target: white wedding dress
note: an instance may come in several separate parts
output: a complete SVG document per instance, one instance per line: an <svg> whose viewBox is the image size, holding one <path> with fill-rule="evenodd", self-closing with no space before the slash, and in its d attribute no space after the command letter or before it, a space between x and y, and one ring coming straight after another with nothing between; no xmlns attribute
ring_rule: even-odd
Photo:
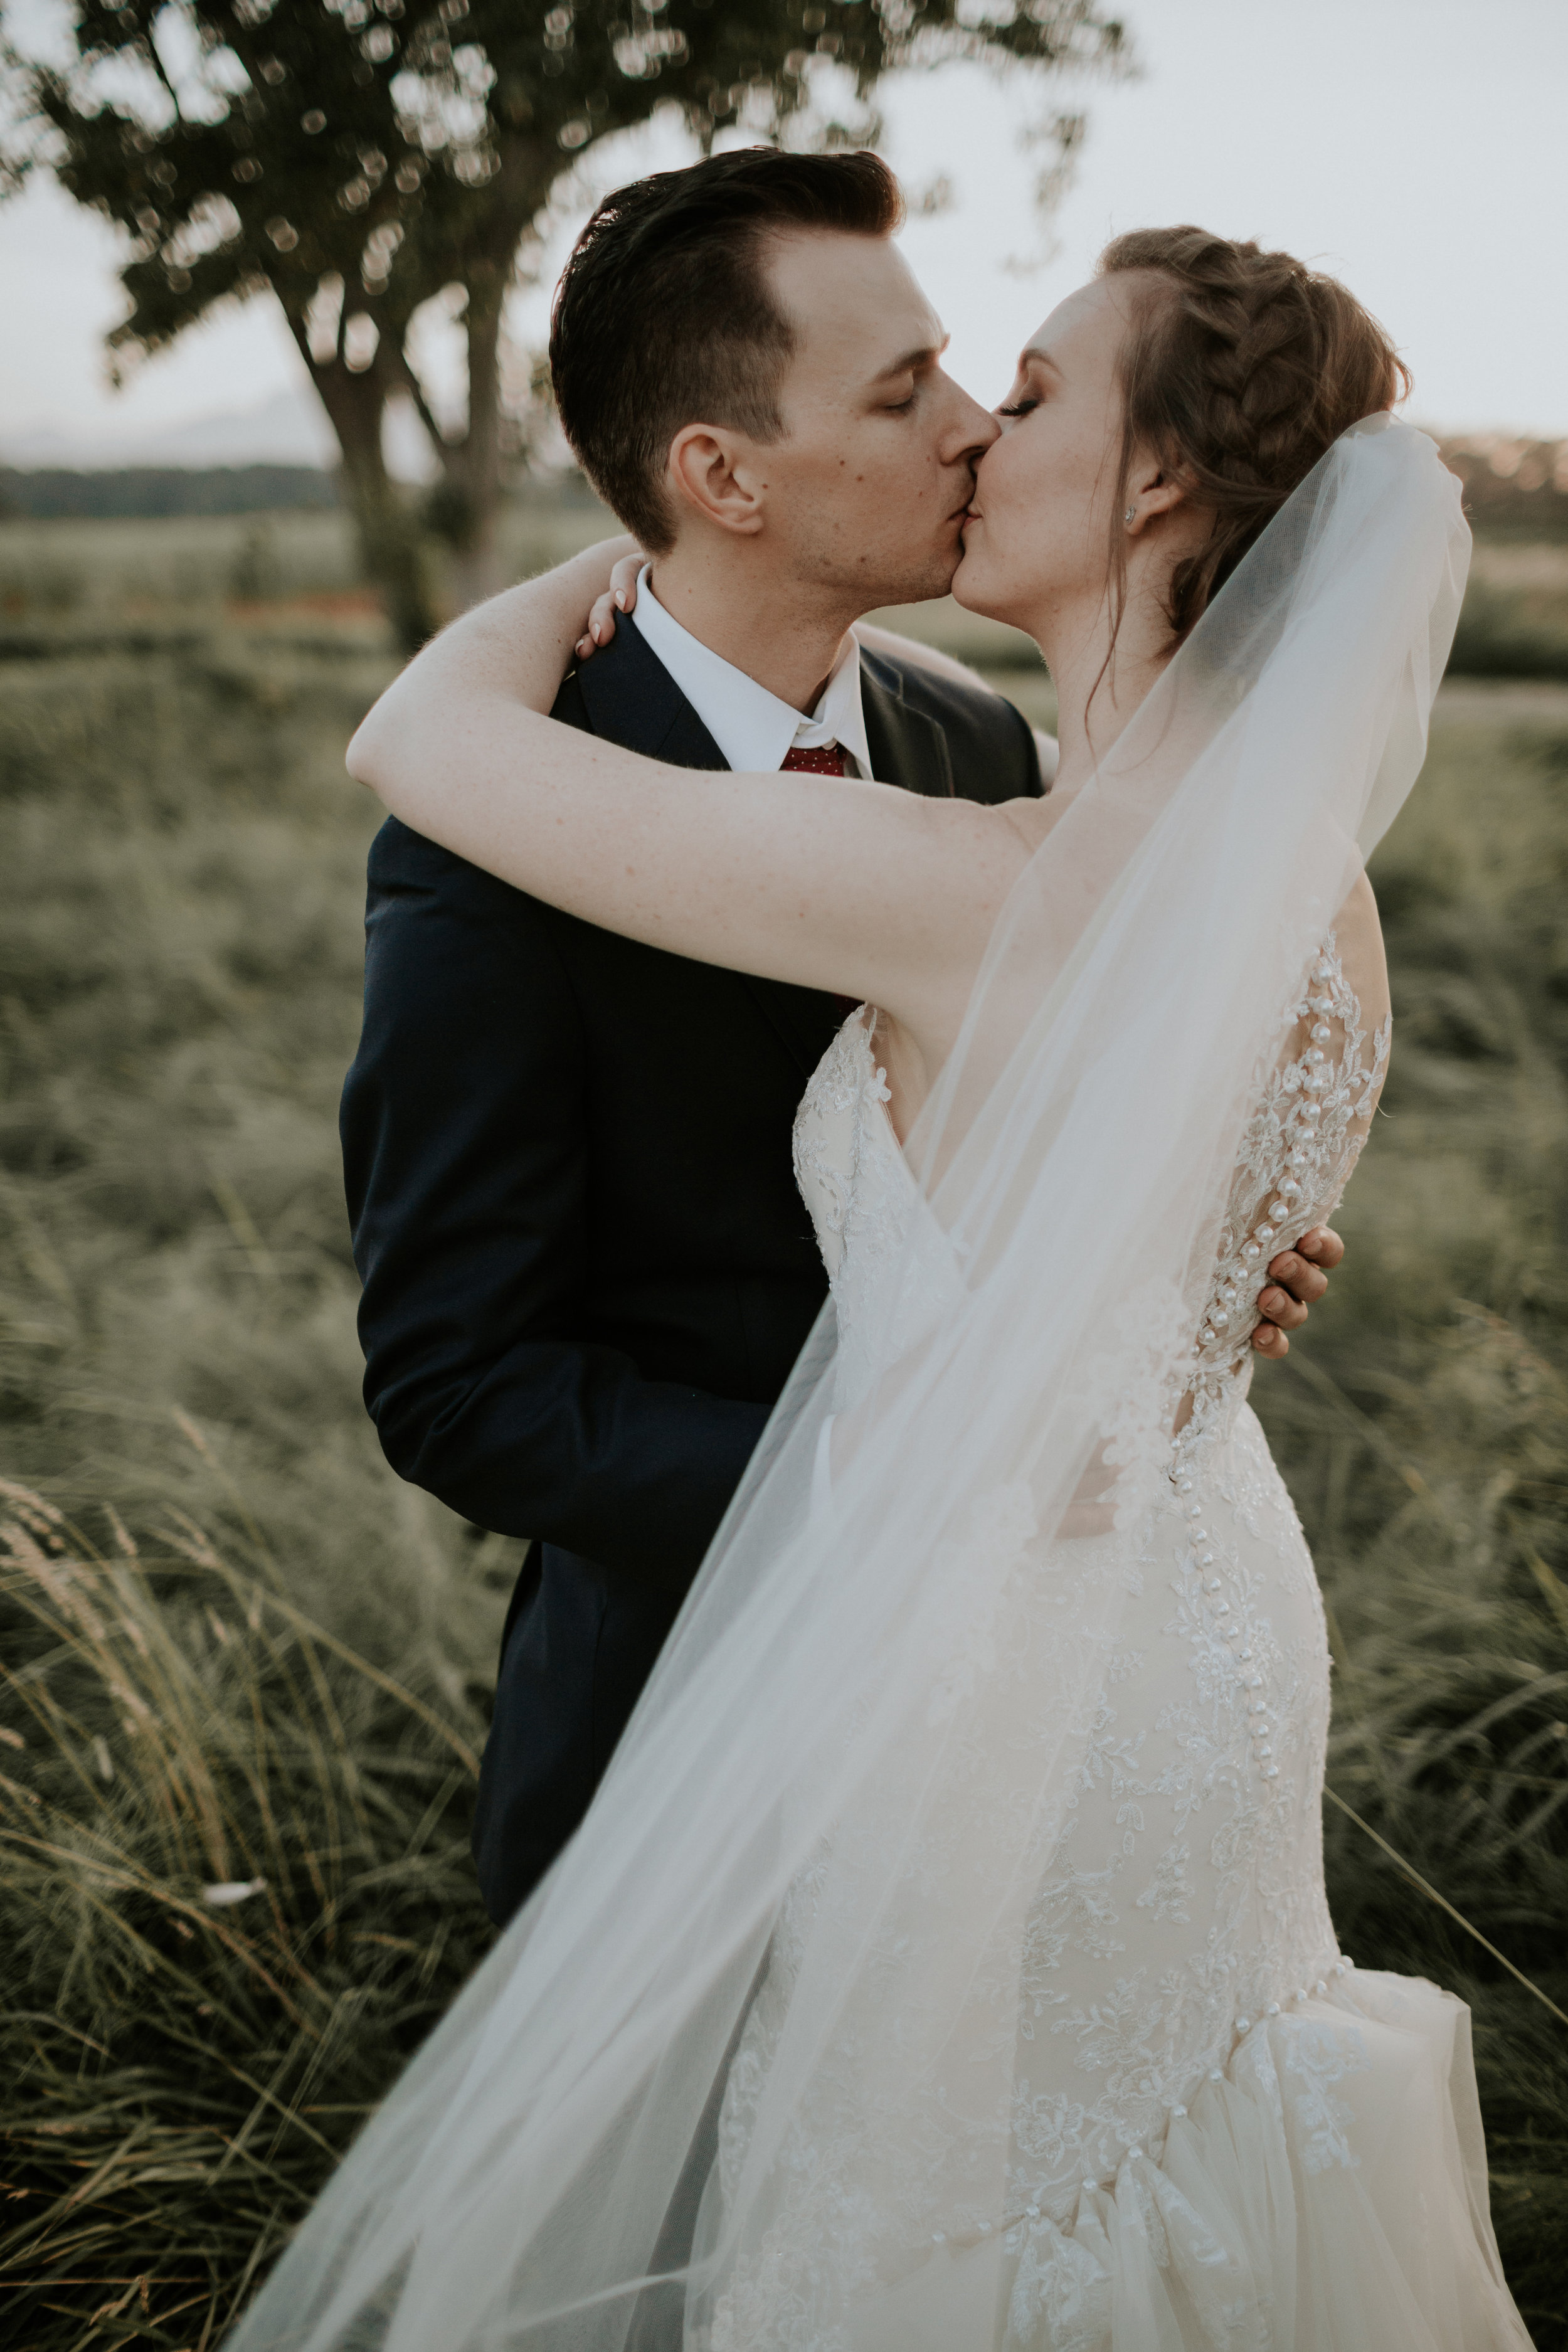
<svg viewBox="0 0 1568 2352"><path fill-rule="evenodd" d="M1121 1580L1131 1598L1102 1670L1068 1827L1037 1855L1011 2006L1015 2086L1001 2209L965 2205L966 2139L984 2136L949 2088L879 2130L858 2075L864 2015L847 2012L779 2157L771 2221L691 2340L731 2352L1468 2352L1529 2342L1502 2280L1488 2216L1485 2155L1464 2005L1427 1982L1356 1969L1339 1950L1324 1893L1321 1824L1331 1665L1321 1595L1300 1523L1247 1399L1260 1272L1275 1251L1331 1212L1360 1150L1387 1061L1388 1024L1368 1034L1331 936L1295 1006L1285 1057L1259 1078L1167 1488L1132 1528L1058 1542L1037 1571L1047 1633L1070 1639L1072 1610L1105 1579ZM838 1328L836 1408L857 1403L880 1349L899 1352L942 1313L957 1278L951 1251L921 1201L893 1130L866 1019L848 1018L806 1089L794 1135L797 1175L831 1278ZM791 1891L731 2075L721 2126L720 2194L737 2179L817 1912L824 1873L807 1871ZM897 1951L875 1979L879 2011L900 2000ZM975 2334L976 2308L995 2312L989 2336Z"/></svg>

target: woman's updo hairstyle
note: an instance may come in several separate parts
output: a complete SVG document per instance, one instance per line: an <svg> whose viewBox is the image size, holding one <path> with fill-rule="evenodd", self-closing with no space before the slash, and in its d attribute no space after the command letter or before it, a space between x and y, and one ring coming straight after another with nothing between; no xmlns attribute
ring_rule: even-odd
<svg viewBox="0 0 1568 2352"><path fill-rule="evenodd" d="M1140 450L1151 453L1213 520L1208 542L1173 572L1167 612L1177 642L1185 636L1276 512L1342 432L1407 394L1411 380L1383 328L1343 286L1290 257L1184 226L1126 233L1106 247L1098 265L1100 277L1151 273L1133 302L1133 322L1121 361L1124 423L1114 517L1123 512L1129 478ZM1112 526L1112 568L1118 612L1125 591L1125 538L1119 520Z"/></svg>

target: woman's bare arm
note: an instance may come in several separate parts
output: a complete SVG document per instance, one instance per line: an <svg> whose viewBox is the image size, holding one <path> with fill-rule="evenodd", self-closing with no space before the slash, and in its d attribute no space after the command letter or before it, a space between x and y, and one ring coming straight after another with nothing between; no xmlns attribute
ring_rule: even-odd
<svg viewBox="0 0 1568 2352"><path fill-rule="evenodd" d="M793 773L786 777L689 771L649 761L547 718L586 612L629 541L612 541L468 614L424 649L375 705L349 746L348 768L411 827L517 887L595 923L693 959L874 1000L940 1055L952 1034L1000 906L1029 853L1029 802L1009 810L923 798L879 783Z"/></svg>

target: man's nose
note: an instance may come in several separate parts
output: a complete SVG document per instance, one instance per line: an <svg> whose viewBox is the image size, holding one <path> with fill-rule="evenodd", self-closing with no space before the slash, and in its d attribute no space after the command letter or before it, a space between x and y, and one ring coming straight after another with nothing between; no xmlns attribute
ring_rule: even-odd
<svg viewBox="0 0 1568 2352"><path fill-rule="evenodd" d="M964 459L976 460L1000 436L1002 428L996 418L949 379L953 412L944 427L942 445L943 462L957 463Z"/></svg>

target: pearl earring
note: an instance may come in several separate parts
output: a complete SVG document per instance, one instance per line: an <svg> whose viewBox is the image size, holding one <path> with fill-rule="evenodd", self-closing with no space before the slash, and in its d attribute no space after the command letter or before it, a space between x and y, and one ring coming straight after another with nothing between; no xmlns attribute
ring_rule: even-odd
<svg viewBox="0 0 1568 2352"><path fill-rule="evenodd" d="M1130 524L1133 521L1136 512L1135 507L1130 506L1124 512L1124 523Z"/></svg>

